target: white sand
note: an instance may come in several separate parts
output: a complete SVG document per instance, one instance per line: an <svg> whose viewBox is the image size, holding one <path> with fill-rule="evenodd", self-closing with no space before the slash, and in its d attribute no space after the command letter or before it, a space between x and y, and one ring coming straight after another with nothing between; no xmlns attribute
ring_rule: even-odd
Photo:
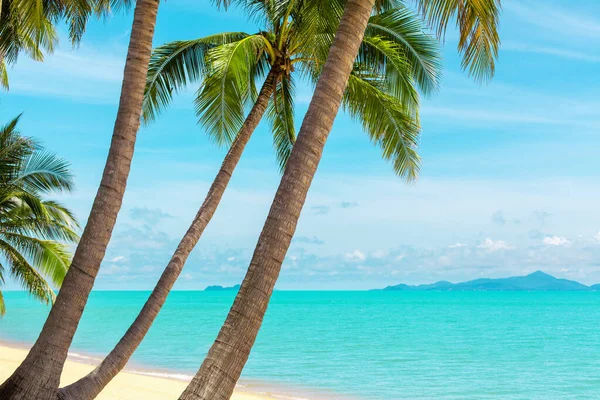
<svg viewBox="0 0 600 400"><path fill-rule="evenodd" d="M103 400L137 400L141 399L150 400L176 400L187 385L186 381L143 375L126 371L123 371L117 376L111 382L96 399ZM6 380L26 356L27 350L19 348L9 347L5 345L0 345L0 382ZM91 371L94 367L93 365L67 359L61 380L61 385L70 384ZM255 394L236 389L231 400L274 400L272 396L261 394Z"/></svg>

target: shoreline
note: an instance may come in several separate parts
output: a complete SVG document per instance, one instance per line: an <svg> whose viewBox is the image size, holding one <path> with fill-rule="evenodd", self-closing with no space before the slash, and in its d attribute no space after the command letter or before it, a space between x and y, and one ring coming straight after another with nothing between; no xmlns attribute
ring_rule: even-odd
<svg viewBox="0 0 600 400"><path fill-rule="evenodd" d="M137 400L141 398L148 400L164 400L177 398L183 391L191 379L192 375L142 366L130 363L123 371L116 376L96 399L103 400ZM309 400L309 397L292 395L274 390L273 385L263 384L251 381L243 381L237 385L231 400ZM31 345L26 343L9 341L0 339L0 382L6 380L18 366L27 354ZM101 360L100 358L78 352L69 352L61 378L61 387L71 383L91 372Z"/></svg>

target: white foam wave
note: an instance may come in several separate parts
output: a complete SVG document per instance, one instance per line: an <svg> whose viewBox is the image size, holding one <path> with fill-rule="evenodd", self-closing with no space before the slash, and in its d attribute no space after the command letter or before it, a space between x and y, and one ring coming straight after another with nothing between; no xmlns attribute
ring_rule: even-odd
<svg viewBox="0 0 600 400"><path fill-rule="evenodd" d="M84 355L78 353L72 352L68 352L68 356L74 358L81 360L87 360L91 361L98 362L102 361L102 359L90 356Z"/></svg>
<svg viewBox="0 0 600 400"><path fill-rule="evenodd" d="M155 372L149 371L129 370L127 372L134 373L140 375L169 379L174 379L184 381L190 381L193 377L192 375L188 375L179 373Z"/></svg>

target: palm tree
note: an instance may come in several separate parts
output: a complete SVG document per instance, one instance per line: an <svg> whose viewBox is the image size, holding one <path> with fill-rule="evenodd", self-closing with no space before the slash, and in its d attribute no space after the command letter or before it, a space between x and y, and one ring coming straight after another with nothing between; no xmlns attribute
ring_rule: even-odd
<svg viewBox="0 0 600 400"><path fill-rule="evenodd" d="M277 8L261 8L269 29L256 34L228 33L190 41L169 43L155 50L150 65L146 90L145 116L152 120L181 87L207 73L196 101L200 122L221 142L229 143L228 134L239 127L244 107L243 100L253 102L250 112L241 126L203 203L139 315L116 346L96 369L85 377L59 391L61 399L93 399L125 365L148 331L180 273L187 258L214 214L245 147L263 115L270 119L277 154L281 165L285 163L295 140L293 96L295 69L317 77L326 56L327 34L316 34L325 21L307 18L315 5L314 0L310 7L304 2L280 2ZM355 117L362 122L373 140L382 144L385 157L394 159L397 171L412 176L418 164L418 157L412 148L416 145L418 97L412 83L413 78L426 92L436 87L440 68L436 41L423 33L418 19L404 8L398 8L373 16L370 20L371 34L366 36L352 75L352 84L345 94L344 103ZM258 96L252 96L254 81L263 74L267 74ZM396 140L403 133L409 144ZM419 62L416 66L404 59ZM335 20L335 13L326 16ZM406 104L402 101L408 92Z"/></svg>
<svg viewBox="0 0 600 400"><path fill-rule="evenodd" d="M250 353L259 330L284 259L294 233L306 196L320 160L323 149L339 107L343 101L346 88L351 82L351 74L374 5L376 0L347 0L343 16L316 87L315 91L289 159L246 275L227 318L199 370L179 399L183 400L215 399L229 399ZM459 48L463 53L463 66L478 79L491 76L498 43L497 29L499 0L418 0L422 13L431 24L439 27L438 31L441 35L450 18L456 16L460 34ZM384 0L380 3L390 3Z"/></svg>
<svg viewBox="0 0 600 400"><path fill-rule="evenodd" d="M89 18L93 15L100 16L107 16L112 10L129 7L131 0L30 0L26 1L12 0L1 0L0 5L0 86L8 90L9 84L7 66L16 63L18 57L21 52L25 52L33 59L37 61L44 61L44 52L52 53L58 40L55 24L61 21L66 21L69 29L69 37L73 45L79 44Z"/></svg>
<svg viewBox="0 0 600 400"><path fill-rule="evenodd" d="M121 93L120 101L108 156L100 185L85 228L60 291L46 321L39 337L25 359L9 379L0 386L0 399L55 400L62 370L68 351L96 277L119 212L126 186L139 125L148 65L150 58L159 0L137 0L136 4Z"/></svg>
<svg viewBox="0 0 600 400"><path fill-rule="evenodd" d="M68 244L77 242L78 237L75 231L79 226L70 211L56 201L43 199L43 197L54 192L71 192L73 185L73 179L67 162L46 151L34 140L21 136L17 128L19 116L0 128L0 282L4 282L4 274L8 272L17 281L34 297L48 304L54 302L55 294L47 279L56 287L60 286L70 263L70 255ZM0 316L5 314L5 304L0 290Z"/></svg>

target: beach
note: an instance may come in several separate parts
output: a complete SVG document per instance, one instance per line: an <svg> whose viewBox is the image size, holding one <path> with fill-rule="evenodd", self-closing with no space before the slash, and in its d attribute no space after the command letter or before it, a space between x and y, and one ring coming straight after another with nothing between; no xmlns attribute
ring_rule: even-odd
<svg viewBox="0 0 600 400"><path fill-rule="evenodd" d="M101 400L156 400L177 399L187 385L186 381L146 375L126 370L120 373L105 389L96 399ZM26 356L27 350L23 348L10 347L3 343L0 347L0 382L6 380ZM69 358L65 364L60 386L68 385L90 372L95 366L91 363L87 363ZM231 400L271 400L275 398L267 394L258 394L236 389Z"/></svg>

